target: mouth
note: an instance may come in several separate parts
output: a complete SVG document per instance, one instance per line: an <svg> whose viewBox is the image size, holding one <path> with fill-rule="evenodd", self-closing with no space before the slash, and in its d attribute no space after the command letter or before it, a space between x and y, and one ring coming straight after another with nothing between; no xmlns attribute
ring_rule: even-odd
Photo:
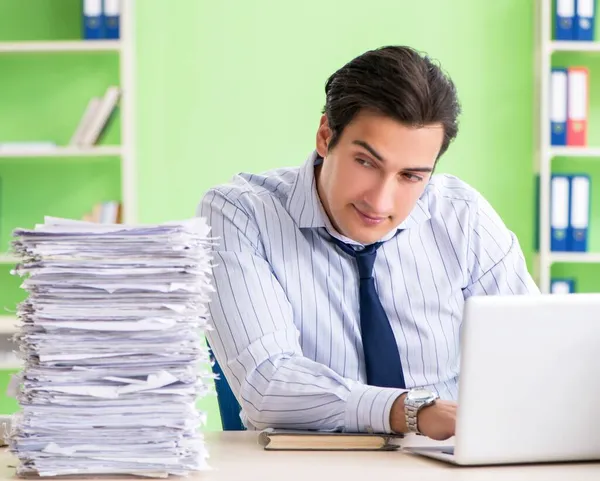
<svg viewBox="0 0 600 481"><path fill-rule="evenodd" d="M353 208L354 208L361 221L367 225L372 226L380 225L383 222L389 217L385 216L377 216L369 215L363 212L355 206L353 204Z"/></svg>

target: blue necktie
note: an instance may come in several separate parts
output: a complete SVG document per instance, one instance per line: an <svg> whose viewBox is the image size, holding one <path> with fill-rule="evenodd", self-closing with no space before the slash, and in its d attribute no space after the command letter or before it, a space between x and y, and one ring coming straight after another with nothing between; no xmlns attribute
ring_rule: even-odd
<svg viewBox="0 0 600 481"><path fill-rule="evenodd" d="M361 334L366 366L367 384L372 386L406 388L398 347L391 327L376 290L372 273L377 249L383 244L380 242L372 244L359 251L332 237L333 241L345 252L356 259L360 278L359 295Z"/></svg>

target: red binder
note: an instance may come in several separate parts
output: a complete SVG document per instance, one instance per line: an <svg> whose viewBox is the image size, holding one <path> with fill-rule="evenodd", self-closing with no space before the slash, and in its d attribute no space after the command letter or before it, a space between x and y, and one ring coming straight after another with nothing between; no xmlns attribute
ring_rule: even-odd
<svg viewBox="0 0 600 481"><path fill-rule="evenodd" d="M567 146L576 146L578 147L587 146L588 117L589 107L589 73L587 68L583 67L568 67L568 107L567 130Z"/></svg>

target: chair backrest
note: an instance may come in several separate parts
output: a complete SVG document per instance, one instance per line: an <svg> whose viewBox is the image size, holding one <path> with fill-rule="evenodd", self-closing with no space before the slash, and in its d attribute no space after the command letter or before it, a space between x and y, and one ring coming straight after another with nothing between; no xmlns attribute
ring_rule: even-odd
<svg viewBox="0 0 600 481"><path fill-rule="evenodd" d="M217 394L217 398L221 419L222 427L224 431L241 431L246 429L241 422L240 413L241 409L218 363L211 350L210 355L212 366L212 370L218 377L215 381L215 385Z"/></svg>

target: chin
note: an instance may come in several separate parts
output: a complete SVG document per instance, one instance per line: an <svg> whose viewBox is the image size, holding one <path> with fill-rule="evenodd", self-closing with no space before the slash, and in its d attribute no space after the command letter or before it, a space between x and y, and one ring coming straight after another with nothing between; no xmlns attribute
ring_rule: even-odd
<svg viewBox="0 0 600 481"><path fill-rule="evenodd" d="M386 235L390 230L388 229L383 229L355 228L351 228L347 230L347 234L343 234L347 237L355 241L366 245L374 243L378 241Z"/></svg>

